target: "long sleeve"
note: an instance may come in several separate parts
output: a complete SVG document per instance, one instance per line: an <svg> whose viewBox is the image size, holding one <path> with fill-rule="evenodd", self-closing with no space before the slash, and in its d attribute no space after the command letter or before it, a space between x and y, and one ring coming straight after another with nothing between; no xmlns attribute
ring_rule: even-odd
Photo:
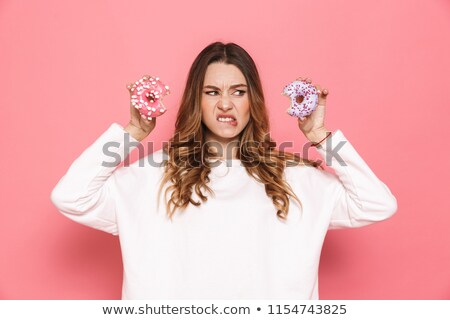
<svg viewBox="0 0 450 320"><path fill-rule="evenodd" d="M66 173L59 181L51 193L51 201L62 214L74 221L84 225L116 235L118 234L118 229L116 217L116 208L114 192L115 188L115 171L119 165L128 155L140 143L125 131L122 126L113 122L108 129L73 162Z"/></svg>
<svg viewBox="0 0 450 320"><path fill-rule="evenodd" d="M330 221L329 229L353 228L365 226L370 224L390 218L397 210L397 200L386 185L377 177L343 134L340 130L336 130L317 149L318 153L322 156L327 166L334 170L337 187L337 191L335 194L335 202Z"/></svg>

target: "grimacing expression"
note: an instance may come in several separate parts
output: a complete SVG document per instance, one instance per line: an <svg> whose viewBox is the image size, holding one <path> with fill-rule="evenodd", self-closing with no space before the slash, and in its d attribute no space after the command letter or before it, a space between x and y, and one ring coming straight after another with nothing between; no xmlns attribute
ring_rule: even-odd
<svg viewBox="0 0 450 320"><path fill-rule="evenodd" d="M234 137L238 136L247 124L250 118L250 107L247 83L243 73L234 65L217 62L209 65L206 71L202 93L201 103L202 121L209 130L208 135L212 140L225 141L231 141Z"/></svg>

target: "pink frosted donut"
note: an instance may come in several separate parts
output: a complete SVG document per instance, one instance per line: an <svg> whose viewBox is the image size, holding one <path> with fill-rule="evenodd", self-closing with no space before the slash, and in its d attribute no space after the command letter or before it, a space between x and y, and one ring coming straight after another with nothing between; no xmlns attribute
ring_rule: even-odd
<svg viewBox="0 0 450 320"><path fill-rule="evenodd" d="M165 85L160 81L158 77L153 77L148 75L144 75L140 80L135 82L130 88L131 96L131 102L134 107L139 110L142 118L147 118L148 120L152 120L152 117L157 117L165 113L166 109L162 102L163 96L170 94L169 86Z"/></svg>
<svg viewBox="0 0 450 320"><path fill-rule="evenodd" d="M289 84L284 87L282 94L290 98L291 100L291 106L286 110L289 115L299 118L303 118L309 115L316 109L318 102L318 93L316 89L313 85L301 80L295 80ZM303 96L303 99L300 103L297 99Z"/></svg>

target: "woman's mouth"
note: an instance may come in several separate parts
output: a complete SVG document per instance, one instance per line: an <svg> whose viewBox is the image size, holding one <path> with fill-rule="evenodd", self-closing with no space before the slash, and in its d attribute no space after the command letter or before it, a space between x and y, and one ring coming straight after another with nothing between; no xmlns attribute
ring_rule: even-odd
<svg viewBox="0 0 450 320"><path fill-rule="evenodd" d="M217 121L226 125L238 126L237 125L237 120L233 117L217 117Z"/></svg>

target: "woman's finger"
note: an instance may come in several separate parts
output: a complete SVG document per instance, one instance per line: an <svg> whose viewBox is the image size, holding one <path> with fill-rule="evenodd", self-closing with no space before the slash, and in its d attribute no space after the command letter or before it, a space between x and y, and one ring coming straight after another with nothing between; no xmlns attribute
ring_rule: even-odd
<svg viewBox="0 0 450 320"><path fill-rule="evenodd" d="M327 89L323 89L319 86L321 85L316 85L315 87L317 91L318 95L318 104L321 105L325 105L326 103L326 98L329 92Z"/></svg>
<svg viewBox="0 0 450 320"><path fill-rule="evenodd" d="M329 90L325 88L322 90L320 86L321 85L315 85L315 87L319 95L320 96L325 97L329 94Z"/></svg>

